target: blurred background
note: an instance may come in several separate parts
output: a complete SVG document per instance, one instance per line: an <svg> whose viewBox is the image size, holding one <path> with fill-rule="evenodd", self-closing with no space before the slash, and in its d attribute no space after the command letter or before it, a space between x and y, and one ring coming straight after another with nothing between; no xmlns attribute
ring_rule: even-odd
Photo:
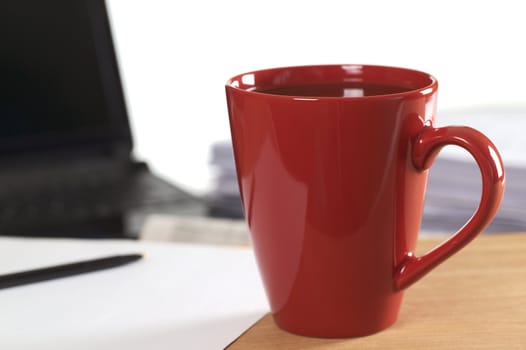
<svg viewBox="0 0 526 350"><path fill-rule="evenodd" d="M137 154L148 160L156 170L178 185L199 196L207 196L220 207L219 214L236 215L234 198L237 190L231 160L226 104L223 88L226 79L239 73L278 66L335 63L364 63L408 67L432 73L440 82L437 125L462 124L473 126L489 136L501 151L508 171L508 190L499 215L488 231L525 230L526 191L523 181L526 175L526 87L526 52L522 44L526 26L519 3L512 1L472 1L423 3L419 1L270 1L260 2L234 1L206 1L176 2L159 0L143 1L108 0L134 133L137 138ZM480 196L479 173L469 156L462 150L445 147L431 173L423 224L425 230L443 232L459 228L472 213Z"/></svg>
<svg viewBox="0 0 526 350"><path fill-rule="evenodd" d="M440 83L437 125L463 124L475 127L490 137L501 151L508 173L507 191L499 215L488 232L526 231L526 136L526 65L526 51L523 44L526 27L519 1L470 1L424 4L419 1L284 1L268 0L264 2L198 0L194 1L150 0L106 0L109 21L134 145L133 155L145 163L138 165L160 176L165 183L157 193L163 195L161 206L150 206L127 221L135 235L148 215L157 214L242 218L233 164L224 85L228 78L243 72L280 66L341 63L390 65L412 68L433 74ZM461 226L473 212L480 196L480 176L474 163L464 151L447 146L432 169L426 202L423 229L430 232L448 232ZM0 179L3 183L1 190L0 231L5 234L4 222L26 222L17 213L33 218L38 209L33 206L4 210L11 197L3 194L10 187L5 179L18 178L18 173L9 174L9 165L4 162ZM34 0L2 3L4 15L16 3L20 13L44 4ZM74 0L82 8L90 8L92 19L103 0ZM55 0L47 4L59 7L58 16L69 18L63 1ZM106 218L111 216L112 205L106 203L98 213ZM68 215L82 217L87 211L80 207ZM16 36L7 29L2 34L5 41ZM58 209L49 207L47 197L41 197L46 211ZM57 22L50 21L46 24L64 33ZM82 48L83 40L70 36L77 47ZM123 227L119 224L109 229L113 235ZM60 201L60 211L69 206ZM97 228L87 227L88 236ZM57 229L51 226L44 235ZM64 231L67 236L71 229L69 225ZM17 233L29 231L19 227Z"/></svg>
<svg viewBox="0 0 526 350"><path fill-rule="evenodd" d="M210 146L215 142L230 139L223 85L231 76L247 71L279 66L333 63L365 63L408 67L429 72L437 78L440 84L438 124L461 123L480 127L502 148L507 164L526 165L526 154L513 151L508 155L505 143L515 138L523 138L520 132L526 130L524 118L509 120L509 115L499 115L500 107L524 111L526 103L526 51L523 44L526 25L519 1L468 1L424 3L417 1L282 1L270 0L262 2L230 1L108 0L111 18L133 131L136 137L137 155L151 161L153 167L179 185L197 194L204 194L210 189L212 176L209 170ZM471 106L481 111L490 104L494 115L487 126L477 122L477 113L470 113Z"/></svg>

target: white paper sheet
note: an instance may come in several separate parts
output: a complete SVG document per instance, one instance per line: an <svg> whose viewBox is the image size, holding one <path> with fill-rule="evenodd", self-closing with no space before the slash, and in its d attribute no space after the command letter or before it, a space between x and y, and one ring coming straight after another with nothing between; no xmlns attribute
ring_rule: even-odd
<svg viewBox="0 0 526 350"><path fill-rule="evenodd" d="M0 238L0 273L7 273L21 270L118 254L142 252L148 256L139 262L98 272L6 289L0 290L0 349L127 349L223 349L269 310L251 249L229 248L184 244L143 242Z"/></svg>

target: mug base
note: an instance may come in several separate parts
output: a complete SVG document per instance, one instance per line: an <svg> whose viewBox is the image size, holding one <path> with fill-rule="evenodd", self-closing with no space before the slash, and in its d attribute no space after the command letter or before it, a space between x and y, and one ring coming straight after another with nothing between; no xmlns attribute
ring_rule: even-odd
<svg viewBox="0 0 526 350"><path fill-rule="evenodd" d="M391 316L383 319L374 324L366 324L362 323L356 324L345 323L343 322L336 327L323 324L314 326L303 324L289 324L288 322L284 322L278 315L273 314L273 320L278 327L286 332L305 337L320 338L353 338L369 336L382 331L393 325L397 320L397 314Z"/></svg>

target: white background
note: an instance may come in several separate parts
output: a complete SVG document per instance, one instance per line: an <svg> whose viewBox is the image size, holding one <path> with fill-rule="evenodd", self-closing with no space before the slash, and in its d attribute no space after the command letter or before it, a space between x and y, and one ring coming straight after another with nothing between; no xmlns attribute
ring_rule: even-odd
<svg viewBox="0 0 526 350"><path fill-rule="evenodd" d="M279 66L336 63L366 63L410 67L428 72L436 76L440 83L439 112L453 108L490 104L513 104L526 102L526 57L525 44L526 24L522 1L350 1L290 1L144 0L108 0L109 8L136 145L136 156L148 161L154 170L190 191L203 194L209 185L209 146L216 141L230 139L223 83L232 76L247 71Z"/></svg>

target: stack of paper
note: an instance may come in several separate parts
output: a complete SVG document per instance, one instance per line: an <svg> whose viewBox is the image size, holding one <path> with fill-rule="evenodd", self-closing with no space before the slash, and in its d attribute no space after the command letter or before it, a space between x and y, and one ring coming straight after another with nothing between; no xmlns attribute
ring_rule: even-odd
<svg viewBox="0 0 526 350"><path fill-rule="evenodd" d="M243 213L237 180L232 145L230 141L216 142L212 147L211 152L211 165L214 175L213 188L208 197L208 201L209 215L214 217L243 218Z"/></svg>

